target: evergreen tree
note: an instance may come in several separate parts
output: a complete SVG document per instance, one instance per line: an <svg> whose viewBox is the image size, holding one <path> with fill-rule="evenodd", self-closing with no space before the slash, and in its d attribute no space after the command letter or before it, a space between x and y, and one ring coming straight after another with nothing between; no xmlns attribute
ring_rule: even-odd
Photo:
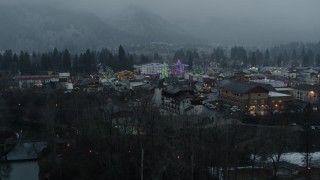
<svg viewBox="0 0 320 180"><path fill-rule="evenodd" d="M303 47L300 54L300 59L302 59L303 61L303 59L306 55L306 53L304 47Z"/></svg>
<svg viewBox="0 0 320 180"><path fill-rule="evenodd" d="M52 62L53 68L57 70L57 69L61 68L62 65L60 52L56 49L58 48L54 48L53 52L52 53Z"/></svg>
<svg viewBox="0 0 320 180"><path fill-rule="evenodd" d="M295 61L298 60L298 58L297 53L295 49L293 49L291 58L293 58L291 59Z"/></svg>
<svg viewBox="0 0 320 180"><path fill-rule="evenodd" d="M303 61L302 64L304 67L308 67L310 65L309 62L309 58L307 54L306 53L303 57Z"/></svg>
<svg viewBox="0 0 320 180"><path fill-rule="evenodd" d="M262 52L258 49L257 49L255 53L255 60L256 58L255 66L258 65L260 65L264 63L264 56Z"/></svg>
<svg viewBox="0 0 320 180"><path fill-rule="evenodd" d="M125 61L126 57L125 52L122 46L120 44L118 52L118 57L121 63L123 63Z"/></svg>
<svg viewBox="0 0 320 180"><path fill-rule="evenodd" d="M6 50L4 53L2 59L3 57L3 61L2 68L4 69L8 69L10 66L12 62L13 56L12 50Z"/></svg>
<svg viewBox="0 0 320 180"><path fill-rule="evenodd" d="M41 61L40 66L42 70L46 71L50 68L52 68L52 65L48 54L42 54L41 57Z"/></svg>
<svg viewBox="0 0 320 180"><path fill-rule="evenodd" d="M192 58L195 59L199 59L200 57L196 49L195 48L192 52Z"/></svg>
<svg viewBox="0 0 320 180"><path fill-rule="evenodd" d="M0 54L0 69L3 69L3 57L1 53Z"/></svg>
<svg viewBox="0 0 320 180"><path fill-rule="evenodd" d="M269 66L270 65L269 61L270 63L270 53L268 48L265 52L264 59L264 66Z"/></svg>
<svg viewBox="0 0 320 180"><path fill-rule="evenodd" d="M254 66L252 67L256 66L256 55L253 51L253 53L251 53L250 61L251 65L252 66Z"/></svg>
<svg viewBox="0 0 320 180"><path fill-rule="evenodd" d="M193 62L192 57L188 57L188 61L189 69L192 69L193 65Z"/></svg>
<svg viewBox="0 0 320 180"><path fill-rule="evenodd" d="M176 51L174 55L174 60L179 60L177 59L184 60L186 56L185 53L182 49L180 49Z"/></svg>
<svg viewBox="0 0 320 180"><path fill-rule="evenodd" d="M65 51L63 53L63 59L62 57L63 61L63 67L62 69L66 71L70 71L71 69L71 56L68 50L66 48Z"/></svg>
<svg viewBox="0 0 320 180"><path fill-rule="evenodd" d="M316 60L316 66L319 67L320 67L320 54L317 54L315 60L316 58L315 62Z"/></svg>
<svg viewBox="0 0 320 180"><path fill-rule="evenodd" d="M99 54L98 56L99 58L98 57L98 62L103 66L101 67L106 68L106 66L108 66L112 68L111 64L112 64L113 59L109 59L111 53L110 52L108 49L102 49Z"/></svg>
<svg viewBox="0 0 320 180"><path fill-rule="evenodd" d="M19 62L19 58L18 57L14 52L12 62L10 66L10 70L13 75L14 73L14 75L19 73L19 68L18 66Z"/></svg>
<svg viewBox="0 0 320 180"><path fill-rule="evenodd" d="M129 55L128 61L127 65L128 63L127 70L132 71L133 71L134 59L133 55Z"/></svg>
<svg viewBox="0 0 320 180"><path fill-rule="evenodd" d="M225 55L223 49L219 47L217 49L216 47L213 51L213 52L212 56L213 58L216 62L220 62L225 59Z"/></svg>
<svg viewBox="0 0 320 180"><path fill-rule="evenodd" d="M314 64L314 54L312 50L310 48L307 53L309 61L309 66L313 66Z"/></svg>
<svg viewBox="0 0 320 180"><path fill-rule="evenodd" d="M286 50L284 50L283 55L283 60L286 64L287 62L288 64L289 58L288 54Z"/></svg>
<svg viewBox="0 0 320 180"><path fill-rule="evenodd" d="M232 47L230 56L232 60L243 62L245 64L247 64L247 53L245 49L246 48L240 47L234 46L236 47Z"/></svg>
<svg viewBox="0 0 320 180"><path fill-rule="evenodd" d="M23 74L30 74L31 70L31 66L30 55L26 52L21 51L19 57L19 64L20 72Z"/></svg>
<svg viewBox="0 0 320 180"><path fill-rule="evenodd" d="M278 57L277 60L277 66L280 67L282 66L283 58L282 52Z"/></svg>
<svg viewBox="0 0 320 180"><path fill-rule="evenodd" d="M158 53L156 51L154 54L154 60L156 61L161 60L161 59Z"/></svg>
<svg viewBox="0 0 320 180"><path fill-rule="evenodd" d="M140 57L140 62L143 64L149 63L150 61L148 57L143 54L141 54Z"/></svg>
<svg viewBox="0 0 320 180"><path fill-rule="evenodd" d="M76 55L74 55L72 64L72 68L73 72L78 73L79 71L79 66L78 68L79 64L78 65L79 61L79 58L77 53Z"/></svg>

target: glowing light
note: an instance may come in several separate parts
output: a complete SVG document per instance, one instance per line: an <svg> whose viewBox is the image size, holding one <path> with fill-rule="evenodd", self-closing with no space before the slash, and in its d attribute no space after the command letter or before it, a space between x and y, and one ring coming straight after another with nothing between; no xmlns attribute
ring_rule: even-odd
<svg viewBox="0 0 320 180"><path fill-rule="evenodd" d="M312 96L312 98L315 94L315 92L313 91L309 91L309 96Z"/></svg>
<svg viewBox="0 0 320 180"><path fill-rule="evenodd" d="M168 66L165 62L162 67L161 74L161 78L163 79L169 76L169 71Z"/></svg>
<svg viewBox="0 0 320 180"><path fill-rule="evenodd" d="M179 76L182 76L184 72L184 68L181 62L179 61L181 60L178 60L175 66L175 74Z"/></svg>
<svg viewBox="0 0 320 180"><path fill-rule="evenodd" d="M200 66L194 66L193 70L194 70L195 73L199 74L203 72L203 68Z"/></svg>

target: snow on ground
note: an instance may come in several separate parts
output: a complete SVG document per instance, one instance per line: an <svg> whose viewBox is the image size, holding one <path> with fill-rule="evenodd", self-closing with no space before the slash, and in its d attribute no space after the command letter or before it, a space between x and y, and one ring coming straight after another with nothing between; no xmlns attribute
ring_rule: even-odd
<svg viewBox="0 0 320 180"><path fill-rule="evenodd" d="M279 158L283 161L284 161L301 166L304 166L305 162L304 161L304 154L302 153L296 152L292 152L290 153L286 153L282 154L281 158ZM311 156L311 164L313 164L312 162L315 161L319 161L320 159L320 152L316 152L314 153L310 153Z"/></svg>
<svg viewBox="0 0 320 180"><path fill-rule="evenodd" d="M285 161L290 163L293 164L300 166L304 166L305 165L304 156L305 155L304 153L296 152L288 152L290 153L285 153L281 155L280 161ZM310 153L311 157L311 165L315 165L320 166L320 152L316 152L314 153ZM260 161L261 159L258 155L256 158L256 161ZM272 160L270 159L266 160L269 162L272 162ZM253 157L254 156L251 156L251 160Z"/></svg>

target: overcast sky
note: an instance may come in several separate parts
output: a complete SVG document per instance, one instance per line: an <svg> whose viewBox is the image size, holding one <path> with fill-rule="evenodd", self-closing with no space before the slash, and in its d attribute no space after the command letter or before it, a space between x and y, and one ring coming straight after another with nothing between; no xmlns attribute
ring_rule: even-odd
<svg viewBox="0 0 320 180"><path fill-rule="evenodd" d="M282 35L288 38L283 41L289 41L292 37L292 41L313 41L315 42L320 40L320 9L320 0L29 0L26 2L48 3L55 5L79 10L83 10L94 13L104 18L118 13L119 14L123 13L122 10L130 5L136 5L147 9L184 28L190 32L209 35L214 28L215 22L212 20L220 20L229 23L241 23L249 28L251 22L257 27L261 25L268 32L279 32L277 39ZM226 27L231 28L237 28L227 24ZM14 0L24 2L27 0ZM12 2L13 0L5 0ZM260 33L265 33L260 30Z"/></svg>

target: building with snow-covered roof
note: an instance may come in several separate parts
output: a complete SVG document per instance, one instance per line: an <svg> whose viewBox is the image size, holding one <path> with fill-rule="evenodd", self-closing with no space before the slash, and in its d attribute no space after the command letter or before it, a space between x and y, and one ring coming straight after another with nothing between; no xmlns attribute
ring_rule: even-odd
<svg viewBox="0 0 320 180"><path fill-rule="evenodd" d="M319 85L302 84L298 85L293 88L294 90L293 94L296 100L297 99L306 102L314 103L318 103L320 102L319 99L320 85Z"/></svg>
<svg viewBox="0 0 320 180"><path fill-rule="evenodd" d="M160 74L164 65L165 64L155 63L148 63L150 64L146 64L139 66L138 65L138 69L139 69L141 74L148 75L153 75Z"/></svg>
<svg viewBox="0 0 320 180"><path fill-rule="evenodd" d="M249 82L239 81L228 81L230 82L223 83L220 87L220 97L223 103L229 104L234 106L238 106L241 109L248 111L252 113L260 114L262 115L276 110L279 111L284 109L285 101L291 100L293 96L286 94L276 92L272 86L267 84L261 84Z"/></svg>
<svg viewBox="0 0 320 180"><path fill-rule="evenodd" d="M286 83L283 81L278 80L264 79L257 79L255 80L249 80L252 82L258 83L271 85L272 87L277 88L283 87L287 87Z"/></svg>

